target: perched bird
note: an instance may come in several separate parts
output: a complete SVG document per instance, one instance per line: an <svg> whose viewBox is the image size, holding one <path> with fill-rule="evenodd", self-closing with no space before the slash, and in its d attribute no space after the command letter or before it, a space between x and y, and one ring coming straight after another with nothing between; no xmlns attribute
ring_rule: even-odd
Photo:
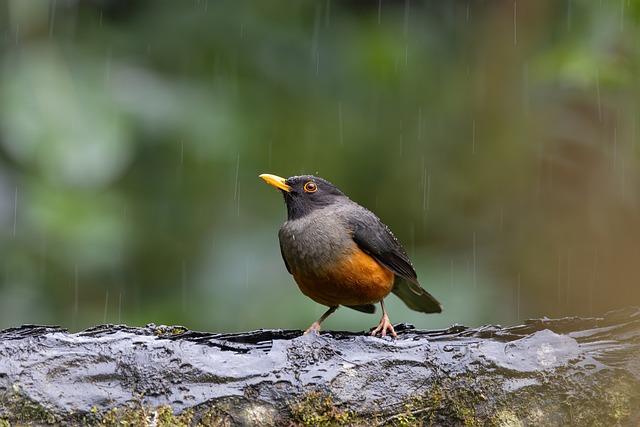
<svg viewBox="0 0 640 427"><path fill-rule="evenodd" d="M294 176L286 179L272 174L263 174L258 177L283 192L288 218L279 231L280 250L287 270L292 274L302 293L318 303L328 306L328 310L304 332L319 332L321 323L341 305L366 313L375 313L375 303L381 302L382 318L372 334L397 336L385 309L383 300L392 291L412 310L427 313L441 313L441 304L419 285L416 273L404 249L389 229L375 214L351 200L335 186L324 179L310 175Z"/></svg>

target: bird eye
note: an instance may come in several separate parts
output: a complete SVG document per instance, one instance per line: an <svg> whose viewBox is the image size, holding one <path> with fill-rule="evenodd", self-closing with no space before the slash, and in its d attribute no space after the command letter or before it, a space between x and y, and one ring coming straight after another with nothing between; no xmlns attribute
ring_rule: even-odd
<svg viewBox="0 0 640 427"><path fill-rule="evenodd" d="M317 185L312 181L308 181L310 182L305 183L304 187L304 191L308 193L313 193L317 191Z"/></svg>

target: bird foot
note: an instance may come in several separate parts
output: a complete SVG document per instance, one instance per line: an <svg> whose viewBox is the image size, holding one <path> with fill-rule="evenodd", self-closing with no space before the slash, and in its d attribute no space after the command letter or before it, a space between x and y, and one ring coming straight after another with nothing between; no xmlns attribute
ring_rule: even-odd
<svg viewBox="0 0 640 427"><path fill-rule="evenodd" d="M316 321L310 327L305 330L304 335L311 333L319 334L319 332L321 328L320 323Z"/></svg>
<svg viewBox="0 0 640 427"><path fill-rule="evenodd" d="M379 332L382 337L386 336L388 331L395 339L397 335L388 317L385 313L381 319L379 325L371 332L371 336L376 336Z"/></svg>

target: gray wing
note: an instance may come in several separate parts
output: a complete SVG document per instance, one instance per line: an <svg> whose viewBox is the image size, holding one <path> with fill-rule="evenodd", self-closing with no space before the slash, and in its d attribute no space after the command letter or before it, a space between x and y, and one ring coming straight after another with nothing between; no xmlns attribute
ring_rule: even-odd
<svg viewBox="0 0 640 427"><path fill-rule="evenodd" d="M284 262L286 268L289 273L292 274L290 267L285 257L284 252L282 247L282 243L280 240L280 250L282 258Z"/></svg>
<svg viewBox="0 0 640 427"><path fill-rule="evenodd" d="M352 233L353 239L361 249L397 275L413 283L418 284L417 275L404 249L388 227L376 216L371 212L361 207L349 219L349 223Z"/></svg>
<svg viewBox="0 0 640 427"><path fill-rule="evenodd" d="M360 207L349 219L353 239L360 248L396 275L393 292L411 309L426 313L442 312L441 304L419 284L415 270L404 249L388 227L374 214L364 208Z"/></svg>

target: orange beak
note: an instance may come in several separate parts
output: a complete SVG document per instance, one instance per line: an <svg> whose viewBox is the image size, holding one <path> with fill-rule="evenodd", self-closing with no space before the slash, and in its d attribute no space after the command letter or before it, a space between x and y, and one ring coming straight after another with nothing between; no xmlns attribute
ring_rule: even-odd
<svg viewBox="0 0 640 427"><path fill-rule="evenodd" d="M285 183L286 179L272 174L262 174L258 176L268 184L279 189L287 192L291 192L292 188Z"/></svg>

